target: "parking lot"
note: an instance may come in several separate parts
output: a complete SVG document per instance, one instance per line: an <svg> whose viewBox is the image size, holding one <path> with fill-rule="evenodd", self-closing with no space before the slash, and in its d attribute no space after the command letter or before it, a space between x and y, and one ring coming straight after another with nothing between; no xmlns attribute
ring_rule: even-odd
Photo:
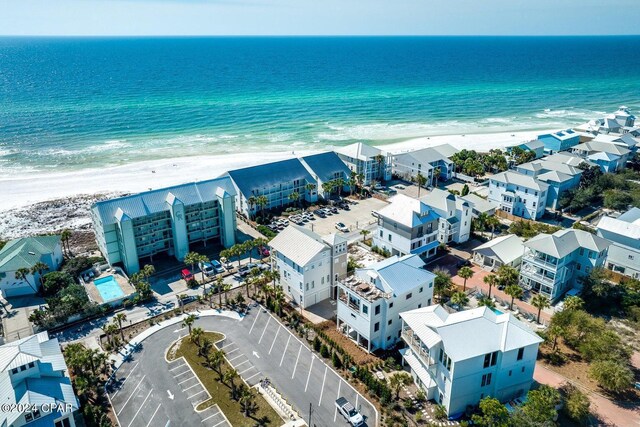
<svg viewBox="0 0 640 427"><path fill-rule="evenodd" d="M348 426L347 421L338 413L334 403L338 397L345 397L362 413L368 426L376 426L377 414L374 406L354 389L330 367L312 353L310 349L275 318L259 307L253 307L241 322L225 317L204 317L197 320L195 325L209 331L216 331L224 334L226 338L215 344L224 350L228 361L248 384L254 385L264 378L268 378L272 384L287 400L304 419L308 420L310 404L312 411L312 426ZM185 425L212 427L224 427L228 425L216 406L199 413L195 413L195 406L209 398L190 368L180 359L167 364L164 355L167 349L180 335L186 335L185 329L174 326L165 328L143 342L142 348L123 364L108 387L108 392L121 427Z"/></svg>

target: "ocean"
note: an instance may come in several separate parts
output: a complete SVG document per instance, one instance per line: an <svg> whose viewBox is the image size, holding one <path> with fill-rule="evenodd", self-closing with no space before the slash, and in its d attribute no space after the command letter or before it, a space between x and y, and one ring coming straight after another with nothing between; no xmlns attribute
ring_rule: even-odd
<svg viewBox="0 0 640 427"><path fill-rule="evenodd" d="M233 153L321 149L360 141L380 145L422 136L487 133L560 128L577 124L615 110L621 104L640 111L640 37L319 37L219 38L0 38L0 175L17 177L26 171L65 171L124 164L144 160Z"/></svg>

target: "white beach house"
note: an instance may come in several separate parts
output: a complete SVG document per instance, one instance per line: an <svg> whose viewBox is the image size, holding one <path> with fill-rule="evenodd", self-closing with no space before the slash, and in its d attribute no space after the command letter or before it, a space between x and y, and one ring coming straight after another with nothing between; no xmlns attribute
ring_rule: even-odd
<svg viewBox="0 0 640 427"><path fill-rule="evenodd" d="M520 265L524 251L524 240L516 235L510 234L511 235L501 236L491 240L473 249L473 255L471 261L487 270L494 271L503 265L508 265L516 268Z"/></svg>
<svg viewBox="0 0 640 427"><path fill-rule="evenodd" d="M606 259L606 267L613 271L636 279L640 279L640 208L634 207L618 217L603 216L599 221L597 225L597 235L611 242Z"/></svg>
<svg viewBox="0 0 640 427"><path fill-rule="evenodd" d="M577 288L581 286L578 279L587 275L596 267L604 266L610 244L609 241L585 231L574 229L564 229L551 234L542 233L525 242L519 281L523 288L537 292L549 298L552 302L556 301L572 288Z"/></svg>
<svg viewBox="0 0 640 427"><path fill-rule="evenodd" d="M460 151L448 144L436 146L403 153L398 153L391 156L393 174L409 181L414 181L418 173L427 178L427 186L433 186L437 185L436 176L439 180L446 181L452 178L454 172L455 166L451 158L455 153Z"/></svg>
<svg viewBox="0 0 640 427"><path fill-rule="evenodd" d="M288 298L296 305L306 308L330 298L336 299L337 291L336 287L338 280L346 276L347 270L347 240L337 234L333 234L323 237L305 228L291 224L270 241L272 266L274 271L278 271L280 275L279 284Z"/></svg>
<svg viewBox="0 0 640 427"><path fill-rule="evenodd" d="M0 402L8 407L0 412L0 426L20 427L25 426L75 427L74 412L79 409L79 403L74 393L65 361L57 339L49 337L46 331L0 346ZM29 409L9 409L17 404ZM53 407L52 411L44 410Z"/></svg>
<svg viewBox="0 0 640 427"><path fill-rule="evenodd" d="M363 185L370 185L374 181L385 181L390 180L392 176L391 167L391 158L389 154L379 149L363 143L356 143L335 149L335 151L342 161L346 164L349 169L364 177L363 181Z"/></svg>
<svg viewBox="0 0 640 427"><path fill-rule="evenodd" d="M483 397L492 396L504 402L526 394L531 387L539 344L544 340L510 314L500 314L486 307L478 308L450 314L440 304L400 313L403 322L401 336L407 347L401 351L404 364L409 366L416 385L425 391L427 398L443 405L448 415L453 416L463 413L470 407L475 407Z"/></svg>
<svg viewBox="0 0 640 427"><path fill-rule="evenodd" d="M548 188L546 202L546 206L552 209L558 209L559 201L566 191L579 186L583 170L578 167L570 165L562 161L555 161L550 159L565 159L574 163L577 161L572 157L568 157L564 152L552 155L539 160L519 165L516 168L516 172L533 177L540 182L547 184Z"/></svg>
<svg viewBox="0 0 640 427"><path fill-rule="evenodd" d="M366 267L357 269L354 275L338 282L337 319L337 328L369 352L393 347L400 338L401 324L399 313L432 304L434 274L424 269L424 263L418 255L407 255L403 257L395 256Z"/></svg>
<svg viewBox="0 0 640 427"><path fill-rule="evenodd" d="M462 243L467 241L470 236L472 213L472 205L466 200L447 191L435 188L419 200L433 209L440 217L439 221L438 240L442 243Z"/></svg>
<svg viewBox="0 0 640 427"><path fill-rule="evenodd" d="M540 218L544 215L549 185L536 179L535 177L511 171L507 171L489 177L489 192L488 199L498 205L500 210L504 211L512 215L534 220Z"/></svg>

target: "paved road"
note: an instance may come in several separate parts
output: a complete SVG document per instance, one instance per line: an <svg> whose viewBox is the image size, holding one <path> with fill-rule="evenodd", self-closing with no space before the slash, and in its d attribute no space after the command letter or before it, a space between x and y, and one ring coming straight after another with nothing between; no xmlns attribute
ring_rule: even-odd
<svg viewBox="0 0 640 427"><path fill-rule="evenodd" d="M374 406L360 395L342 378L313 354L310 349L269 314L259 308L252 308L242 322L224 317L205 317L197 320L196 325L206 330L222 332L226 339L216 344L224 350L229 361L249 384L254 385L266 376L271 383L293 406L303 418L308 419L309 405L312 405L312 425L319 427L328 426L348 426L346 420L337 413L334 403L338 396L344 396L360 409L369 426L376 426L376 414ZM179 363L168 365L164 358L165 351L171 343L187 331L174 327L168 327L144 341L141 351L133 355L131 360L124 363L115 377L122 388L112 387L110 393L115 410L123 427L154 425L201 425L205 427L213 427L216 423L203 422L206 416L212 416L217 411L212 409L210 414L195 414L193 406L206 399L187 368ZM215 416L209 419L218 422L223 418ZM175 398L170 400L169 393Z"/></svg>

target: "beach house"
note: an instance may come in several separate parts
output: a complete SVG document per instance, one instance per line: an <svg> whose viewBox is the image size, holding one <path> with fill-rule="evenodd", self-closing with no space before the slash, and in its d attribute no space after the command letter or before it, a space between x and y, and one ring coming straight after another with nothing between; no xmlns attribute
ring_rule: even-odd
<svg viewBox="0 0 640 427"><path fill-rule="evenodd" d="M571 129L568 129L547 134L538 135L537 139L544 144L544 154L553 154L560 151L565 151L580 143L580 135Z"/></svg>
<svg viewBox="0 0 640 427"><path fill-rule="evenodd" d="M401 352L404 366L408 365L416 385L425 392L426 398L444 406L448 415L455 418L462 414L468 409L476 406L485 397L491 396L503 402L525 395L531 388L538 349L543 339L510 314L484 307L449 314L440 304L400 313L402 324L401 337L407 346Z"/></svg>
<svg viewBox="0 0 640 427"><path fill-rule="evenodd" d="M418 255L407 255L402 257L394 256L366 267L357 269L354 275L338 282L337 317L337 328L369 352L388 349L394 346L400 339L401 323L399 313L432 305L434 274L424 269L424 263Z"/></svg>
<svg viewBox="0 0 640 427"><path fill-rule="evenodd" d="M59 270L63 260L62 246L60 236L51 235L49 236L36 236L11 240L0 250L0 292L2 297L6 298L36 294L41 284L41 276L49 272ZM38 262L47 265L47 270L40 272L31 270ZM21 269L29 270L25 278L16 278L16 272Z"/></svg>
<svg viewBox="0 0 640 427"><path fill-rule="evenodd" d="M4 406L0 414L0 426L20 427L25 426L75 427L74 412L79 409L79 403L72 386L66 364L57 338L50 338L46 331L0 346L0 400ZM17 404L27 409L17 408Z"/></svg>
<svg viewBox="0 0 640 427"><path fill-rule="evenodd" d="M437 146L401 153L391 155L393 175L409 181L414 181L418 173L427 178L427 186L436 186L438 180L447 181L452 178L455 170L455 166L451 158L455 153L460 151L448 144L444 144Z"/></svg>
<svg viewBox="0 0 640 427"><path fill-rule="evenodd" d="M604 216L599 220L597 227L597 235L611 242L606 259L606 267L614 272L640 280L640 208L634 207L618 217Z"/></svg>
<svg viewBox="0 0 640 427"><path fill-rule="evenodd" d="M629 150L636 153L640 144L640 137L635 137L630 133L620 134L599 134L591 141L594 142L608 143L620 146Z"/></svg>
<svg viewBox="0 0 640 427"><path fill-rule="evenodd" d="M447 191L435 188L419 200L434 210L439 217L438 234L438 240L442 243L446 244L451 243L462 243L467 241L470 237L472 213L472 205L464 199Z"/></svg>
<svg viewBox="0 0 640 427"><path fill-rule="evenodd" d="M392 175L391 158L389 154L377 148L359 142L335 149L335 152L351 171L356 172L357 176L362 176L362 185L370 185L374 181L386 181L390 180Z"/></svg>
<svg viewBox="0 0 640 427"><path fill-rule="evenodd" d="M516 167L516 171L525 175L534 177L539 181L545 183L549 186L547 194L546 206L552 209L557 209L560 199L565 191L579 186L583 170L577 167L573 166L561 161L551 161L549 158L559 159L566 156L564 152L552 155L539 160L519 165Z"/></svg>
<svg viewBox="0 0 640 427"><path fill-rule="evenodd" d="M440 217L435 210L420 200L400 194L389 199L389 204L377 212L377 228L373 236L373 245L394 255L404 256L410 254L417 254L424 258L435 255L440 242L438 238Z"/></svg>
<svg viewBox="0 0 640 427"><path fill-rule="evenodd" d="M96 240L99 249L109 264L121 264L129 275L140 270L140 259L148 259L151 264L155 255L166 254L182 261L194 245L218 244L228 248L235 243L236 220L235 213L235 201L236 191L229 177L215 179L180 185L98 202L92 206L91 213Z"/></svg>
<svg viewBox="0 0 640 427"><path fill-rule="evenodd" d="M495 271L504 264L513 267L519 267L524 252L523 239L515 235L511 234L510 235L500 236L493 239L474 248L471 261L475 264L489 271Z"/></svg>
<svg viewBox="0 0 640 427"><path fill-rule="evenodd" d="M540 218L544 215L549 185L531 176L516 172L510 171L506 171L489 177L489 191L488 200L498 205L500 210L512 215L535 220Z"/></svg>
<svg viewBox="0 0 640 427"><path fill-rule="evenodd" d="M511 147L507 147L506 152L511 155L514 147L517 147L523 150L529 151L534 153L534 159L538 159L544 156L544 152L545 146L543 141L537 139L535 140L527 141Z"/></svg>
<svg viewBox="0 0 640 427"><path fill-rule="evenodd" d="M598 165L604 173L614 172L624 168L629 158L631 151L624 146L612 143L598 141L594 140L583 143L576 146L571 149L572 153L582 157Z"/></svg>
<svg viewBox="0 0 640 427"><path fill-rule="evenodd" d="M338 193L345 194L349 189L349 183L351 171L335 152L326 152L312 155L299 158L303 165L313 177L317 188L317 192L320 197L327 199L333 194ZM329 192L325 191L325 184L337 180L342 180L344 184L338 191L337 187Z"/></svg>
<svg viewBox="0 0 640 427"><path fill-rule="evenodd" d="M552 302L556 301L572 288L577 288L581 286L579 279L589 274L594 268L604 266L610 244L608 240L585 231L574 229L564 229L551 234L542 233L525 242L519 281L520 285L525 289L539 293L549 298Z"/></svg>
<svg viewBox="0 0 640 427"><path fill-rule="evenodd" d="M272 268L280 274L279 283L285 295L296 305L306 308L330 298L336 299L338 280L346 276L347 270L347 240L337 234L333 234L323 237L303 227L290 225L270 241Z"/></svg>
<svg viewBox="0 0 640 427"><path fill-rule="evenodd" d="M221 176L230 178L235 189L235 207L237 211L248 217L252 217L264 210L277 209L292 205L297 205L304 201L311 203L318 200L318 188L317 181L299 159L296 158L252 166L227 172ZM260 200L264 200L264 204L260 204Z"/></svg>
<svg viewBox="0 0 640 427"><path fill-rule="evenodd" d="M461 198L469 203L472 209L472 217L477 218L481 214L494 215L496 210L499 206L495 203L477 195L478 194L471 193L465 196L461 196Z"/></svg>

